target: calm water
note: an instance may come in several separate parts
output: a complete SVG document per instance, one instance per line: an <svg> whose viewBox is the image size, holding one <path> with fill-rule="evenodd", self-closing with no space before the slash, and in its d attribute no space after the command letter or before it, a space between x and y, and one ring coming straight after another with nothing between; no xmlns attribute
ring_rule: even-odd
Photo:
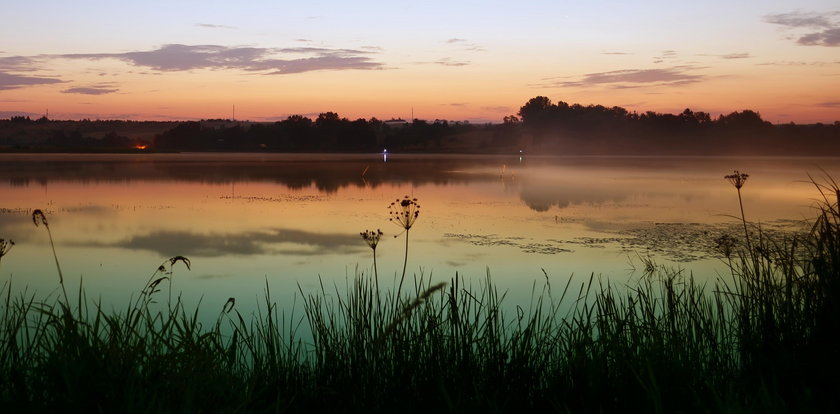
<svg viewBox="0 0 840 414"><path fill-rule="evenodd" d="M144 155L0 155L0 237L18 243L0 264L0 276L21 291L24 286L43 294L55 293L57 277L46 231L32 224L31 211L39 207L47 214L69 290L74 290L82 279L88 295L118 307L139 290L162 261L180 254L192 260L192 271L177 267L173 287L191 302L202 300L204 309L219 309L229 296L236 298L239 309L253 309L267 282L275 300L290 300L299 287L308 293L319 287L319 276L328 287L372 270L371 252L358 232L380 228L385 234L377 251L379 274L386 286L402 268L405 234L388 220L388 204L406 195L418 198L422 212L410 234L409 271L445 281L457 273L478 284L489 271L500 287L510 291L508 301L525 301L534 282L543 283L543 269L553 283L564 283L571 274L582 281L593 272L620 284L633 278L639 255L654 257L661 264L683 268L700 278L713 279L723 268L714 253L712 238L724 232L737 232L737 192L723 177L735 168L750 174L743 193L747 218L770 230L794 228L797 220L811 217L817 193L806 175L840 177L840 160L828 158L655 158L455 156L381 155L172 154Z"/></svg>

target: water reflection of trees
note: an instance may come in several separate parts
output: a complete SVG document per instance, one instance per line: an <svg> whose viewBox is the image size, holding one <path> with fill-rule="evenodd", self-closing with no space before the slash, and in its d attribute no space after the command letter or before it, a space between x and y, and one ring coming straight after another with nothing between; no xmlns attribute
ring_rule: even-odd
<svg viewBox="0 0 840 414"><path fill-rule="evenodd" d="M64 156L27 157L21 160L11 159L0 164L0 177L14 187L34 185L47 186L51 183L71 182L95 184L100 183L126 183L150 181L222 184L244 182L262 182L279 184L292 189L316 188L320 192L329 194L348 187L363 187L376 188L385 184L418 186L425 185L440 186L500 182L507 192L517 193L524 203L534 210L543 211L554 205L562 207L571 203L604 201L604 197L595 191L580 188L567 180L561 182L516 176L516 169L522 170L518 157L432 156L393 157L386 164L379 155L361 156L342 156L320 155L283 157L262 156L186 155L181 154L152 156L114 155L101 157L85 156L68 157ZM600 169L598 160L590 160L586 162ZM552 161L576 164L574 160ZM615 199L615 193L608 198Z"/></svg>
<svg viewBox="0 0 840 414"><path fill-rule="evenodd" d="M475 181L487 181L496 179L498 175L491 172L506 161L493 157L483 158L421 157L404 160L392 157L386 164L379 155L364 157L314 156L310 158L298 157L275 159L268 157L236 157L232 160L218 154L213 160L203 156L192 158L188 156L175 159L171 157L146 158L133 156L111 156L106 159L55 157L38 160L31 158L0 163L0 177L12 186L47 185L51 182L105 183L143 181L176 181L218 184L241 182L267 182L281 184L295 190L313 186L322 192L333 193L343 187L377 187L386 183L422 185L427 184L437 185L464 184ZM468 173L463 171L486 171Z"/></svg>
<svg viewBox="0 0 840 414"><path fill-rule="evenodd" d="M375 188L385 185L441 186L498 183L505 193L514 194L535 211L546 211L555 206L562 208L575 204L621 202L636 193L648 193L667 189L629 188L625 180L618 184L613 178L628 175L639 176L640 186L650 182L645 177L669 177L677 171L682 175L705 174L709 171L728 171L732 160L727 158L573 157L547 157L527 156L520 162L519 157L492 156L400 155L383 162L381 154L351 155L310 154L304 155L253 154L146 154L142 155L72 155L8 156L0 158L0 183L6 182L10 187L41 186L64 182L89 183L176 182L222 184L252 182L274 183L293 189L314 188L323 193L332 194L343 188ZM754 170L778 169L779 159L752 159L749 166ZM818 162L801 160L803 171ZM678 186L668 189L672 192L679 190Z"/></svg>
<svg viewBox="0 0 840 414"><path fill-rule="evenodd" d="M626 198L630 195L629 191L617 188L603 189L594 189L566 183L564 184L535 183L528 185L523 185L520 195L521 200L530 208L536 211L546 211L555 206L560 208L564 208L576 204L599 204L607 202L617 202Z"/></svg>

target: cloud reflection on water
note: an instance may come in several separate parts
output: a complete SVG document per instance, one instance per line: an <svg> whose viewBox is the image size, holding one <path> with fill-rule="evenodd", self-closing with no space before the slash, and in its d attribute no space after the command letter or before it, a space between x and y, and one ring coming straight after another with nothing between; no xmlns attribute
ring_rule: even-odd
<svg viewBox="0 0 840 414"><path fill-rule="evenodd" d="M365 248L357 235L352 235L333 233L320 233L289 229L274 228L259 232L225 233L216 233L204 234L197 232L162 230L140 235L136 235L114 243L106 243L95 240L78 240L67 244L79 247L115 247L133 250L143 250L155 252L165 257L180 255L191 257L205 257L263 255L286 255L301 256L335 254L350 254L364 252Z"/></svg>

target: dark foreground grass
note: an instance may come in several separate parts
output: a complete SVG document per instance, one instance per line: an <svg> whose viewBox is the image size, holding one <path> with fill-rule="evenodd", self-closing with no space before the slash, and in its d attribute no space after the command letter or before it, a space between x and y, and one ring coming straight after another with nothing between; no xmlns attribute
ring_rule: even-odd
<svg viewBox="0 0 840 414"><path fill-rule="evenodd" d="M178 297L166 299L159 288L171 280L173 268L190 262L181 256L167 261L154 273L138 297L122 311L106 311L86 299L80 288L78 303L68 303L66 296L40 301L30 294L14 294L9 282L4 287L0 318L0 412L213 412L418 411L703 412L837 412L840 407L840 340L840 217L837 185L820 187L825 197L809 235L781 241L766 240L756 228L739 239L751 241L724 248L731 271L714 286L699 285L691 276L647 262L650 273L633 286L614 286L592 277L583 286L535 286L530 304L506 305L488 276L482 283L468 284L457 275L444 284L416 276L412 292L400 295L380 287L375 277L357 276L347 288L323 287L317 292L300 292L302 303L279 310L266 289L264 305L256 315L242 317L231 300L225 304L215 326L201 326L197 309L186 309ZM303 342L301 323L311 328L312 338Z"/></svg>

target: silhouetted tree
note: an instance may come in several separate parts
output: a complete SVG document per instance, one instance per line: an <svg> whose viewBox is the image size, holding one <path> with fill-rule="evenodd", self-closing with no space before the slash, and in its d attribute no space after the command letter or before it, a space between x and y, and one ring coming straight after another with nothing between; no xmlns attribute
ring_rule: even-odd
<svg viewBox="0 0 840 414"><path fill-rule="evenodd" d="M132 146L131 140L127 137L119 135L114 131L111 131L102 138L101 143L102 147L119 148L128 148Z"/></svg>
<svg viewBox="0 0 840 414"><path fill-rule="evenodd" d="M154 147L161 149L192 149L194 150L201 149L201 136L202 128L199 122L192 121L179 124L173 128L163 133L156 136L154 140Z"/></svg>
<svg viewBox="0 0 840 414"><path fill-rule="evenodd" d="M317 131L319 146L321 149L332 148L336 148L340 147L339 142L339 137L343 124L348 120L340 118L338 114L334 112L327 112L319 114L315 121L315 127Z"/></svg>
<svg viewBox="0 0 840 414"><path fill-rule="evenodd" d="M276 123L278 131L285 141L291 142L291 150L307 150L315 148L315 144L313 136L313 122L310 118L299 115L290 115L286 120Z"/></svg>

